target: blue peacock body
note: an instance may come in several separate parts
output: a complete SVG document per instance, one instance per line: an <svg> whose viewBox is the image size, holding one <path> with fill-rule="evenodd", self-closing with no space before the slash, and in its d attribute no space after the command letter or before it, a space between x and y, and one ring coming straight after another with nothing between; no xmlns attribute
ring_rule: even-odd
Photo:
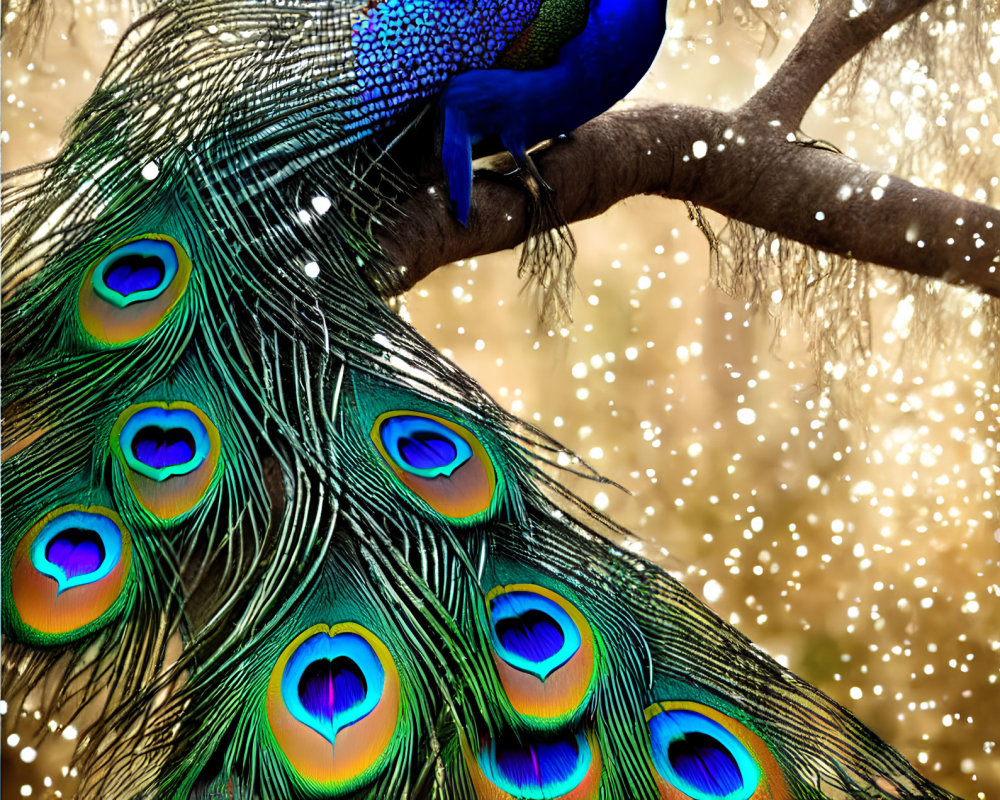
<svg viewBox="0 0 1000 800"><path fill-rule="evenodd" d="M16 700L46 682L46 709L104 704L82 750L83 797L202 798L691 798L696 799L946 797L849 713L769 659L663 571L599 535L597 514L559 485L545 468L555 443L507 413L386 306L397 268L380 251L373 232L409 178L394 169L393 143L428 113L439 120L443 165L456 213L464 222L470 207L472 146L495 139L523 164L528 146L569 131L619 100L646 70L664 31L664 0L410 0L267 3L179 0L150 6L127 35L59 157L12 179L5 259L3 631L6 693ZM585 81L593 90L565 96L567 81Z"/></svg>

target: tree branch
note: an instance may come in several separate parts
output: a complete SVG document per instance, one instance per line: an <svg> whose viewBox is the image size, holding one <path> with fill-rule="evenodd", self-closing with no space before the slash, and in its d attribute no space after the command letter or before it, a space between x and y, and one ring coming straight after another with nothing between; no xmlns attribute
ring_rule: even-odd
<svg viewBox="0 0 1000 800"><path fill-rule="evenodd" d="M788 141L778 128L740 114L670 104L605 114L536 156L536 162L545 179L556 189L558 209L569 223L598 215L622 199L643 193L685 200L802 243L837 254L959 284L973 285L991 294L1000 295L1000 210L937 190L923 187L873 170L842 155ZM379 234L383 249L394 262L407 267L404 284L410 287L438 267L459 259L512 248L524 240L528 225L528 201L524 191L507 184L479 178L474 184L472 217L468 228L461 227L447 207L447 188L442 182L426 188L401 204L401 218Z"/></svg>
<svg viewBox="0 0 1000 800"><path fill-rule="evenodd" d="M928 0L875 0L860 14L860 0L835 0L824 4L792 53L767 85L742 107L729 113L674 103L606 113L534 156L545 181L555 188L558 208L568 223L586 219L633 195L648 194L689 201L818 249L958 284L973 285L990 294L1000 295L1000 210L877 172L838 153L797 143L794 132L815 95L839 67L894 24L922 7ZM468 229L459 224L449 210L444 180L431 180L400 205L400 215L378 231L385 254L405 269L402 284L410 287L438 267L456 260L514 247L525 239L529 226L528 198L523 189L478 175L473 187L473 210Z"/></svg>
<svg viewBox="0 0 1000 800"><path fill-rule="evenodd" d="M791 52L769 82L754 95L744 108L757 115L780 114L783 122L793 129L797 128L815 97L837 71L868 45L896 24L932 1L930 0L831 0L821 5L816 15Z"/></svg>

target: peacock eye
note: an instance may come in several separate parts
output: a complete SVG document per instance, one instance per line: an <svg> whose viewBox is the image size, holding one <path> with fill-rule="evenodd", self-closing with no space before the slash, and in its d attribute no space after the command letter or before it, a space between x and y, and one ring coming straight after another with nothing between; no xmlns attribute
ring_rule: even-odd
<svg viewBox="0 0 1000 800"><path fill-rule="evenodd" d="M162 294L177 274L179 262L173 247L168 242L154 239L138 239L116 248L97 265L92 276L92 284L96 293L107 301L120 307L152 299Z"/></svg>
<svg viewBox="0 0 1000 800"><path fill-rule="evenodd" d="M217 429L202 411L190 403L178 402L164 404L152 402L131 406L122 413L112 431L112 447L139 502L154 515L166 519L175 517L191 509L198 503L210 484L219 459L220 441Z"/></svg>
<svg viewBox="0 0 1000 800"><path fill-rule="evenodd" d="M475 760L467 758L470 763L470 772L479 797L517 798L521 800L538 800L561 797L573 792L572 796L589 797L599 784L601 768L599 753L583 732L571 733L562 736L540 738L531 740L508 738L490 740L481 745ZM497 795L497 788L504 794Z"/></svg>
<svg viewBox="0 0 1000 800"><path fill-rule="evenodd" d="M578 609L557 593L544 587L528 584L495 587L486 597L494 661L504 690L514 709L523 716L535 718L539 724L553 726L564 721L583 707L592 686L594 671L593 635L589 625Z"/></svg>
<svg viewBox="0 0 1000 800"><path fill-rule="evenodd" d="M481 517L493 505L497 487L497 474L491 459L478 439L463 426L435 415L413 411L389 411L378 416L370 432L371 439L387 465L401 484L439 513L455 521L472 521Z"/></svg>
<svg viewBox="0 0 1000 800"><path fill-rule="evenodd" d="M97 627L119 602L130 575L132 552L131 538L117 514L105 507L69 505L50 512L31 528L18 545L11 564L11 594L16 613L30 635L52 642L70 640Z"/></svg>
<svg viewBox="0 0 1000 800"><path fill-rule="evenodd" d="M163 407L153 406L138 410L126 420L119 435L119 443L126 462L131 469L156 481L163 481L174 475L182 475L192 472L203 464L208 456L211 447L207 428L203 421L192 411L182 408L170 409Z"/></svg>
<svg viewBox="0 0 1000 800"><path fill-rule="evenodd" d="M167 235L149 234L122 242L95 262L88 270L80 291L79 300L80 317L84 329L95 339L106 344L120 344L137 339L156 328L177 303L185 292L191 274L191 261L179 243Z"/></svg>
<svg viewBox="0 0 1000 800"><path fill-rule="evenodd" d="M282 673L281 690L286 707L295 719L319 733L332 745L338 732L366 717L380 701L385 680L385 673L371 645L356 633L342 633L332 636L320 631L299 644L289 658Z"/></svg>
<svg viewBox="0 0 1000 800"><path fill-rule="evenodd" d="M308 664L302 672L296 688L297 706L303 710L306 724L318 721L324 724L341 719L351 710L360 707L369 696L365 670L352 658L343 655L330 658L318 658Z"/></svg>
<svg viewBox="0 0 1000 800"><path fill-rule="evenodd" d="M472 457L472 449L463 437L440 421L430 417L401 414L385 418L379 427L379 436L383 446L392 459L407 472L426 478L451 475Z"/></svg>
<svg viewBox="0 0 1000 800"><path fill-rule="evenodd" d="M350 788L358 783L383 756L395 732L399 714L399 682L397 670L386 648L370 631L354 623L342 623L334 626L316 625L303 632L288 645L273 668L267 697L267 717L272 732L289 764L301 777L325 790Z"/></svg>
<svg viewBox="0 0 1000 800"><path fill-rule="evenodd" d="M544 681L552 672L565 664L580 649L581 639L577 626L562 607L554 601L536 592L524 591L513 591L495 596L490 603L490 613L494 646L498 655L511 666L534 675Z"/></svg>
<svg viewBox="0 0 1000 800"><path fill-rule="evenodd" d="M657 703L645 710L651 738L652 762L661 782L677 791L663 796L670 797L689 797L695 800L747 800L754 796L762 779L762 771L757 759L741 740L758 739L741 725L717 711L694 703Z"/></svg>
<svg viewBox="0 0 1000 800"><path fill-rule="evenodd" d="M51 574L58 584L60 591L82 583L92 582L108 571L117 560L118 552L109 559L104 537L96 525L92 527L66 527L52 533L43 547L33 552L33 563L40 572ZM120 551L120 532L115 543Z"/></svg>

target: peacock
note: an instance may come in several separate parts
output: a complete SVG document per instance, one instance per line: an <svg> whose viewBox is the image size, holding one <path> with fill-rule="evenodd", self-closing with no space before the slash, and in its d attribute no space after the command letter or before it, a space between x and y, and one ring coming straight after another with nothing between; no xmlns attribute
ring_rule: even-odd
<svg viewBox="0 0 1000 800"><path fill-rule="evenodd" d="M485 149L506 150L542 198L546 192L527 151L542 140L568 133L621 98L646 71L665 33L666 0L144 0L96 91L75 117L66 147L54 160L10 176L4 248L3 613L5 695L14 703L33 692L45 709L101 707L102 712L80 742L81 797L90 798L691 798L695 800L949 797L841 707L779 665L659 568L602 536L606 520L552 477L559 446L544 433L510 415L387 304L403 268L384 255L376 236L413 180L397 155L416 141L435 150L457 220L474 226L472 156Z"/></svg>

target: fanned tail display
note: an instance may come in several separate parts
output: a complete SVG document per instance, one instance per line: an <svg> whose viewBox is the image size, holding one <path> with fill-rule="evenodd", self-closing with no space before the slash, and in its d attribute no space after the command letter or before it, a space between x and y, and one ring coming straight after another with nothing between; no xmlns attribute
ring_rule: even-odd
<svg viewBox="0 0 1000 800"><path fill-rule="evenodd" d="M82 798L694 798L947 798L843 709L775 663L662 570L602 537L598 515L556 483L546 458L555 443L507 413L385 305L398 276L372 234L408 177L393 172L391 142L428 110L442 119L444 165L457 215L469 219L472 145L497 142L523 163L527 147L578 126L622 97L646 70L664 32L664 0L294 0L290 2L178 0L155 5L130 29L58 158L10 177L5 252L3 567L4 683L11 703L41 687L44 711L98 706L104 710L81 743ZM560 95L582 73L594 90Z"/></svg>

